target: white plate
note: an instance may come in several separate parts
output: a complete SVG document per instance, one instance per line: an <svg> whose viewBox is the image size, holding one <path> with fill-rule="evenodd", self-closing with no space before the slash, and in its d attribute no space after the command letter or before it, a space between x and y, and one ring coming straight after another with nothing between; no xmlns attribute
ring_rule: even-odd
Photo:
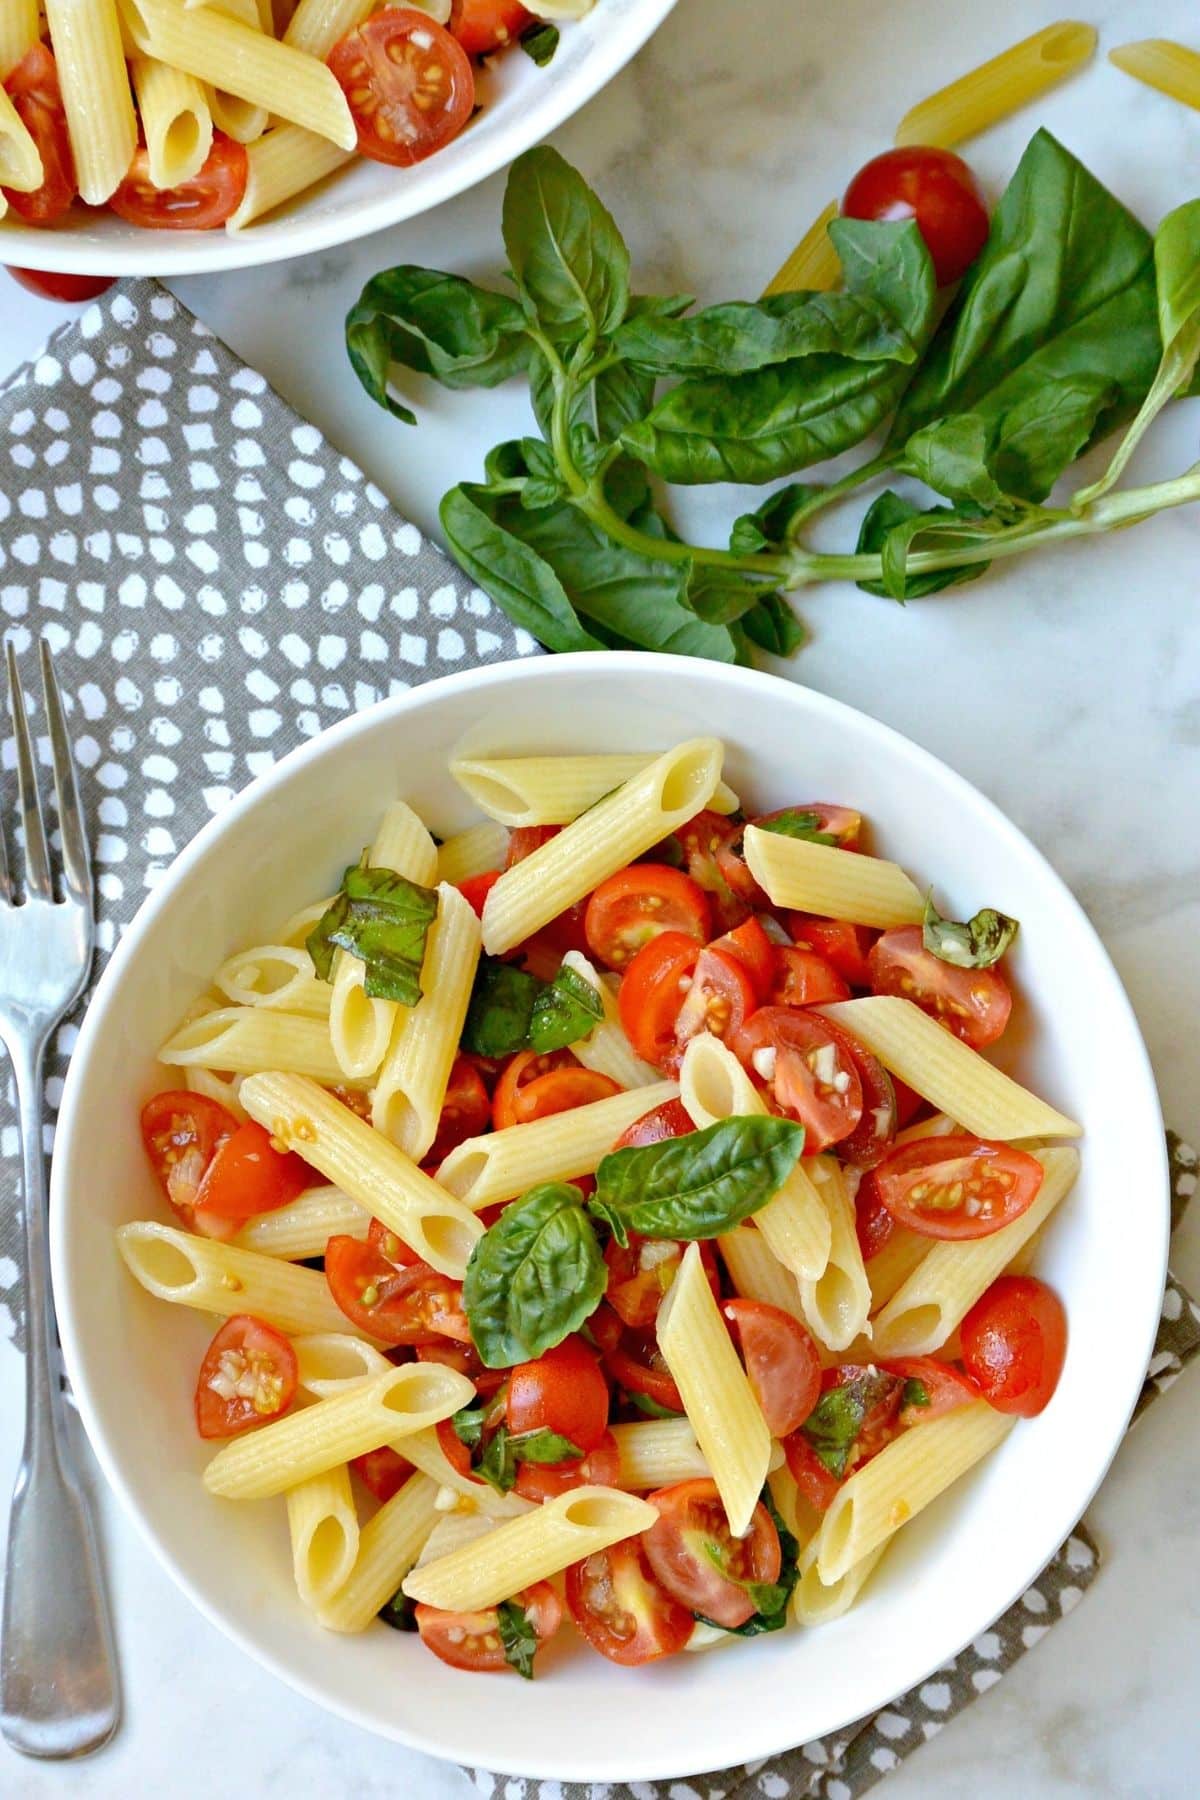
<svg viewBox="0 0 1200 1800"><path fill-rule="evenodd" d="M314 1700L379 1733L435 1754L496 1769L582 1781L651 1779L742 1763L820 1736L893 1699L974 1638L1024 1590L1076 1524L1117 1447L1143 1379L1159 1315L1169 1225L1162 1122L1147 1056L1116 972L1081 909L1039 853L989 802L943 764L885 727L828 698L762 674L653 655L594 654L503 665L448 678L378 705L292 754L214 820L178 859L130 927L95 996L74 1055L57 1132L51 1212L55 1288L66 1357L88 1432L106 1473L161 1560L194 1602L237 1643ZM712 730L729 743L728 779L758 809L811 798L845 801L870 816L877 846L931 882L954 917L995 904L1024 922L1013 960L1019 994L1003 1060L1048 1100L1085 1123L1082 1179L1051 1226L1041 1267L1065 1300L1071 1335L1062 1384L1042 1417L1018 1425L999 1453L907 1528L856 1609L819 1633L790 1632L630 1672L574 1646L550 1651L536 1683L456 1673L382 1625L355 1639L331 1638L306 1620L293 1592L283 1505L213 1501L198 1480L209 1451L195 1436L190 1405L197 1363L213 1323L155 1301L134 1286L111 1242L119 1222L165 1212L139 1143L137 1108L163 1083L154 1050L227 953L265 937L290 910L328 891L371 835L384 801L401 792L444 834L471 817L445 770L451 747L513 752L646 749Z"/></svg>
<svg viewBox="0 0 1200 1800"><path fill-rule="evenodd" d="M623 68L672 10L677 0L600 0L584 19L562 25L559 50L543 70L519 50L501 57L479 77L479 95L486 107L459 138L433 157L407 170L358 159L305 195L238 233L153 231L129 225L110 212L76 207L65 225L48 231L23 225L12 211L0 224L0 262L40 269L111 275L172 276L254 266L306 254L363 237L426 211L484 180L552 132L597 93Z"/></svg>

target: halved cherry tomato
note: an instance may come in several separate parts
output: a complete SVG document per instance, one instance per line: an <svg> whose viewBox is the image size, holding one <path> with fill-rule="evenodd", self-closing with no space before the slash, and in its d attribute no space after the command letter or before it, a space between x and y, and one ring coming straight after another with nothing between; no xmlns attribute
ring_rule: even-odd
<svg viewBox="0 0 1200 1800"><path fill-rule="evenodd" d="M589 1321L589 1326L603 1350L605 1368L611 1379L628 1393L643 1395L657 1406L676 1413L684 1412L682 1399L659 1349L653 1331L625 1328L615 1313L602 1304ZM615 1332L606 1324L610 1319Z"/></svg>
<svg viewBox="0 0 1200 1800"><path fill-rule="evenodd" d="M329 1238L325 1253L325 1272L333 1300L360 1330L388 1345L416 1344L446 1336L462 1343L470 1343L470 1331L462 1305L462 1286L421 1263L397 1269L371 1244L342 1234Z"/></svg>
<svg viewBox="0 0 1200 1800"><path fill-rule="evenodd" d="M826 1466L809 1440L800 1430L787 1437L783 1445L787 1466L803 1499L820 1514L826 1512L840 1490L841 1482Z"/></svg>
<svg viewBox="0 0 1200 1800"><path fill-rule="evenodd" d="M370 159L397 166L410 166L433 154L457 136L473 113L476 87L471 62L462 45L426 13L403 7L388 7L376 12L338 41L325 59L346 95L357 130L359 152Z"/></svg>
<svg viewBox="0 0 1200 1800"><path fill-rule="evenodd" d="M959 280L986 244L990 229L987 211L970 168L960 157L942 147L908 146L887 151L869 161L852 179L842 202L843 215L857 219L896 221L914 218L932 259L939 286Z"/></svg>
<svg viewBox="0 0 1200 1800"><path fill-rule="evenodd" d="M514 1057L498 1081L492 1101L492 1120L497 1129L525 1123L617 1094L622 1091L618 1083L596 1071L586 1070L564 1051L540 1057L534 1052L520 1052Z"/></svg>
<svg viewBox="0 0 1200 1800"><path fill-rule="evenodd" d="M980 1390L971 1378L955 1365L941 1361L931 1355L887 1360L882 1366L887 1372L899 1376L905 1383L905 1393L909 1383L918 1384L925 1397L905 1399L902 1391L898 1423L903 1430L928 1422L981 1397Z"/></svg>
<svg viewBox="0 0 1200 1800"><path fill-rule="evenodd" d="M738 825L720 814L705 809L674 833L682 849L688 875L709 895L714 925L727 932L740 925L751 913L750 903L731 888L720 866L719 851L739 829Z"/></svg>
<svg viewBox="0 0 1200 1800"><path fill-rule="evenodd" d="M662 1589L651 1573L641 1539L631 1538L617 1543L569 1567L566 1573L566 1602L577 1630L595 1650L623 1666L636 1666L677 1653L685 1647L693 1631L693 1615Z"/></svg>
<svg viewBox="0 0 1200 1800"><path fill-rule="evenodd" d="M932 1238L974 1239L988 1236L1022 1215L1037 1196L1045 1171L1034 1157L1006 1143L989 1141L963 1133L922 1139L897 1147L866 1176L863 1184L897 1222Z"/></svg>
<svg viewBox="0 0 1200 1800"><path fill-rule="evenodd" d="M609 1390L595 1353L579 1336L570 1336L535 1360L516 1365L511 1372L507 1402L507 1423L513 1434L545 1429L556 1433L577 1446L585 1455L597 1448L608 1429Z"/></svg>
<svg viewBox="0 0 1200 1800"><path fill-rule="evenodd" d="M772 1109L806 1125L805 1154L812 1155L847 1137L859 1123L863 1106L862 1082L845 1035L823 1018L802 1008L764 1007L755 1012L733 1039L731 1047L742 1063L765 1087Z"/></svg>
<svg viewBox="0 0 1200 1800"><path fill-rule="evenodd" d="M807 835L812 834L812 841L832 840L834 848L857 849L862 829L862 815L855 810L836 804L821 802L803 802L789 805L755 817L752 822L761 827L786 818Z"/></svg>
<svg viewBox="0 0 1200 1800"><path fill-rule="evenodd" d="M33 270L8 265L7 272L19 285L40 297L68 304L80 303L94 298L107 291L114 283L117 277L93 276L63 272Z"/></svg>
<svg viewBox="0 0 1200 1800"><path fill-rule="evenodd" d="M514 867L559 834L563 827L556 825L516 827L510 833L505 865L506 871Z"/></svg>
<svg viewBox="0 0 1200 1800"><path fill-rule="evenodd" d="M965 1370L988 1402L999 1411L1029 1417L1045 1409L1058 1384L1065 1361L1067 1338L1066 1313L1057 1295L1047 1285L1031 1276L1000 1276L968 1312L961 1325L962 1358Z"/></svg>
<svg viewBox="0 0 1200 1800"><path fill-rule="evenodd" d="M582 1459L569 1459L553 1466L520 1461L517 1466L515 1490L521 1497L540 1503L583 1485L619 1486L621 1464L617 1443L611 1432L606 1431L597 1446Z"/></svg>
<svg viewBox="0 0 1200 1800"><path fill-rule="evenodd" d="M581 1067L568 1050L563 1049L540 1055L532 1050L519 1052L511 1056L503 1066L493 1089L491 1105L492 1123L496 1129L503 1129L525 1121L523 1111L518 1109L523 1089L540 1077L560 1069L575 1069Z"/></svg>
<svg viewBox="0 0 1200 1800"><path fill-rule="evenodd" d="M492 888L500 878L501 870L491 870L467 878L457 884L459 892L466 898L477 915L481 918L486 899Z"/></svg>
<svg viewBox="0 0 1200 1800"><path fill-rule="evenodd" d="M245 193L249 165L245 146L217 133L205 163L192 178L170 189L157 189L151 180L148 153L143 146L136 151L128 172L108 202L111 209L128 222L153 229L206 230L221 226L237 209Z"/></svg>
<svg viewBox="0 0 1200 1800"><path fill-rule="evenodd" d="M737 959L745 968L760 1004L766 1002L773 986L776 974L776 947L758 917L752 916L714 941L711 947Z"/></svg>
<svg viewBox="0 0 1200 1800"><path fill-rule="evenodd" d="M238 1122L228 1110L207 1096L186 1091L171 1090L156 1095L142 1110L140 1121L144 1145L167 1199L187 1229L195 1230L195 1207L202 1182L218 1149L238 1131ZM230 1220L226 1235L233 1235L238 1226Z"/></svg>
<svg viewBox="0 0 1200 1800"><path fill-rule="evenodd" d="M884 932L868 956L872 987L877 994L900 995L912 1001L974 1049L983 1049L998 1039L1007 1025L1013 1000L1007 982L996 968L962 969L946 963L924 948L921 926L906 926Z"/></svg>
<svg viewBox="0 0 1200 1800"><path fill-rule="evenodd" d="M413 1472L413 1465L400 1455L390 1445L384 1445L351 1459L350 1466L372 1495L382 1504L393 1498Z"/></svg>
<svg viewBox="0 0 1200 1800"><path fill-rule="evenodd" d="M421 1261L419 1255L394 1232L376 1218L371 1218L366 1239L367 1244L395 1268L411 1267Z"/></svg>
<svg viewBox="0 0 1200 1800"><path fill-rule="evenodd" d="M837 1432L815 1434L815 1420L788 1437L783 1446L790 1471L805 1499L819 1511L825 1512L846 1478L887 1445L898 1433L904 1381L900 1376L872 1365L845 1364L826 1369L821 1376L822 1399L832 1388L851 1389ZM828 1454L841 1454L840 1474L831 1468L817 1448L819 1442Z"/></svg>
<svg viewBox="0 0 1200 1800"><path fill-rule="evenodd" d="M195 1413L198 1432L202 1438L229 1437L280 1416L290 1405L297 1389L298 1371L296 1354L289 1340L273 1326L250 1315L234 1315L224 1322L207 1348L200 1368L195 1397Z"/></svg>
<svg viewBox="0 0 1200 1800"><path fill-rule="evenodd" d="M451 1667L479 1672L499 1672L508 1668L499 1630L497 1611L493 1607L470 1613L447 1611L419 1602L413 1612L420 1636L426 1647ZM557 1593L549 1583L540 1581L517 1594L516 1598L535 1634L538 1648L555 1635L562 1621L563 1609Z"/></svg>
<svg viewBox="0 0 1200 1800"><path fill-rule="evenodd" d="M821 1360L815 1342L802 1324L782 1309L760 1301L738 1298L724 1302L722 1311L738 1344L748 1377L772 1437L781 1439L798 1429L816 1405L821 1391Z"/></svg>
<svg viewBox="0 0 1200 1800"><path fill-rule="evenodd" d="M195 1200L196 1227L204 1232L215 1221L232 1221L237 1225L256 1215L273 1211L297 1198L300 1193L314 1185L314 1170L298 1155L276 1149L267 1130L252 1119L238 1126L218 1147L206 1171Z"/></svg>
<svg viewBox="0 0 1200 1800"><path fill-rule="evenodd" d="M674 1279L687 1246L682 1242L644 1238L629 1232L627 1246L623 1248L613 1238L606 1247L605 1258L609 1273L605 1299L625 1325L637 1329L644 1329L653 1325L664 1297ZM720 1283L715 1254L710 1241L701 1241L700 1255L714 1298L719 1298Z"/></svg>
<svg viewBox="0 0 1200 1800"><path fill-rule="evenodd" d="M672 1073L678 1066L681 1052L675 1036L675 1023L687 994L700 951L694 938L677 932L667 932L644 947L627 967L618 994L618 1010L622 1026L636 1053L644 1060Z"/></svg>
<svg viewBox="0 0 1200 1800"><path fill-rule="evenodd" d="M689 986L676 1020L675 1030L676 1044L681 1054L693 1037L705 1031L727 1042L755 1010L758 998L744 962L714 946L707 946L699 951Z"/></svg>
<svg viewBox="0 0 1200 1800"><path fill-rule="evenodd" d="M507 1371L486 1369L474 1345L439 1338L415 1345L415 1356L418 1361L439 1363L468 1376L474 1382L479 1398L491 1398L507 1379Z"/></svg>
<svg viewBox="0 0 1200 1800"><path fill-rule="evenodd" d="M460 1053L453 1063L439 1118L435 1140L424 1160L436 1166L460 1143L485 1131L489 1122L491 1109L487 1090L478 1069L468 1055Z"/></svg>
<svg viewBox="0 0 1200 1800"><path fill-rule="evenodd" d="M932 1114L933 1109L923 1097L897 1077L893 1075L891 1079L896 1100L898 1124L898 1129L904 1129L919 1118L922 1113Z"/></svg>
<svg viewBox="0 0 1200 1800"><path fill-rule="evenodd" d="M533 17L518 0L452 0L449 29L470 57L483 55L516 42Z"/></svg>
<svg viewBox="0 0 1200 1800"><path fill-rule="evenodd" d="M697 1477L646 1496L659 1513L658 1521L647 1529L642 1540L651 1570L664 1589L685 1607L730 1630L745 1623L757 1609L746 1588L745 1583L774 1583L781 1569L781 1548L777 1530L765 1507L757 1504L747 1534L740 1538L733 1537L715 1481Z"/></svg>
<svg viewBox="0 0 1200 1800"><path fill-rule="evenodd" d="M768 999L769 1005L801 1007L850 998L848 985L832 966L814 951L796 946L778 946L774 948L775 978Z"/></svg>
<svg viewBox="0 0 1200 1800"><path fill-rule="evenodd" d="M843 921L821 918L797 912L790 912L786 915L788 928L796 945L814 951L826 960L851 987L870 987L868 953L878 934L875 930Z"/></svg>
<svg viewBox="0 0 1200 1800"><path fill-rule="evenodd" d="M864 1181L860 1183L855 1198L856 1234L864 1261L868 1261L879 1253L891 1238L895 1230L895 1221L870 1184Z"/></svg>
<svg viewBox="0 0 1200 1800"><path fill-rule="evenodd" d="M28 225L53 226L69 209L77 193L76 177L55 60L50 50L41 41L33 44L4 80L4 87L20 119L33 138L41 158L43 175L42 186L28 193L8 188L2 190L12 211Z"/></svg>
<svg viewBox="0 0 1200 1800"><path fill-rule="evenodd" d="M863 1093L863 1111L853 1132L839 1144L838 1154L842 1160L862 1169L874 1167L888 1152L898 1130L898 1110L892 1078L881 1062L849 1033L840 1032L841 1040L858 1073Z"/></svg>
<svg viewBox="0 0 1200 1800"><path fill-rule="evenodd" d="M613 969L625 969L648 943L665 933L685 935L702 945L710 935L710 909L707 895L689 876L664 864L640 863L621 871L596 887L588 903L584 924L591 954Z"/></svg>
<svg viewBox="0 0 1200 1800"><path fill-rule="evenodd" d="M692 1133L696 1128L681 1101L671 1100L651 1110L634 1122L616 1141L613 1150L649 1145Z"/></svg>
<svg viewBox="0 0 1200 1800"><path fill-rule="evenodd" d="M470 1448L459 1438L450 1419L443 1419L435 1428L438 1443L447 1461L458 1475L486 1487L487 1483L473 1472Z"/></svg>

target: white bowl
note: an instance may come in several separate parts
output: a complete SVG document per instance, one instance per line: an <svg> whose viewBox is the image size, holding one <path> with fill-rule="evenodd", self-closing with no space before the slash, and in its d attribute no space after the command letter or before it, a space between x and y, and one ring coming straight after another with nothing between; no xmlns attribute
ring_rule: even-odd
<svg viewBox="0 0 1200 1800"><path fill-rule="evenodd" d="M312 1699L379 1733L441 1756L512 1772L583 1781L643 1780L723 1767L809 1741L893 1699L961 1649L1025 1590L1078 1521L1120 1441L1147 1366L1159 1314L1168 1234L1167 1172L1156 1090L1135 1020L1109 959L1076 901L1037 851L987 800L940 762L882 725L826 697L756 672L654 655L606 653L518 662L450 677L377 705L293 753L212 821L173 865L126 934L93 1000L73 1059L57 1133L51 1211L55 1292L67 1361L87 1429L105 1472L162 1562L203 1612L238 1644ZM665 745L700 732L720 732L729 746L727 777L759 809L814 797L848 802L870 816L877 846L932 882L953 916L996 904L1024 922L1013 960L1020 995L1004 1060L1037 1091L1085 1124L1082 1179L1050 1229L1041 1266L1067 1305L1071 1338L1062 1383L1044 1415L1019 1425L995 1456L906 1529L856 1609L817 1633L788 1632L633 1672L577 1648L551 1651L536 1683L456 1673L381 1624L359 1638L331 1638L306 1620L293 1591L283 1506L215 1501L199 1485L208 1450L195 1435L190 1404L196 1367L213 1322L161 1304L136 1288L112 1246L115 1225L165 1212L139 1143L137 1108L162 1082L154 1050L227 953L263 938L292 909L326 892L371 836L383 803L400 792L441 832L462 828L471 811L446 772L452 746L490 752L631 750Z"/></svg>
<svg viewBox="0 0 1200 1800"><path fill-rule="evenodd" d="M487 104L467 130L438 154L407 170L358 159L305 195L238 233L152 231L128 224L110 212L76 207L64 226L50 230L25 226L11 210L0 226L0 262L20 267L105 275L150 275L162 278L260 265L310 253L359 238L420 214L484 180L552 132L596 94L622 69L672 10L677 0L600 0L582 20L563 25L559 50L543 70L518 50L499 58L479 78L479 97Z"/></svg>

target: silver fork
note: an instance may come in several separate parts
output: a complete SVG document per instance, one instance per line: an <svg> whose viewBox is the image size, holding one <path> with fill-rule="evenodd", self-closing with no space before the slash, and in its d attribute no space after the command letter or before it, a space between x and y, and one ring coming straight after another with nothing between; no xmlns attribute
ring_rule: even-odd
<svg viewBox="0 0 1200 1800"><path fill-rule="evenodd" d="M62 848L61 899L55 887L22 688L11 639L6 645L19 800L25 847L22 885L11 879L0 821L0 1037L8 1051L15 1079L23 1153L24 1289L27 1327L26 1432L10 1517L0 1657L0 1728L11 1747L34 1757L63 1758L86 1754L104 1744L118 1725L120 1705L113 1638L89 1507L72 1462L55 1362L56 1331L48 1267L46 1174L42 1140L44 1058L50 1034L83 992L92 960L94 938L93 891L88 846L63 708L49 648L41 643L41 666Z"/></svg>

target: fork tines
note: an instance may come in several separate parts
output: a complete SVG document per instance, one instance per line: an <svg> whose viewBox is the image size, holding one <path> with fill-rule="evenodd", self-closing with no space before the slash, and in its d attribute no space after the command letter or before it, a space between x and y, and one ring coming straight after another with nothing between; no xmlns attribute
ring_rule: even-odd
<svg viewBox="0 0 1200 1800"><path fill-rule="evenodd" d="M18 795L18 811L24 838L24 879L21 891L10 870L4 843L4 832L0 824L0 899L12 904L35 899L53 902L55 895L49 844L36 772L36 757L14 645L11 638L5 642L10 712L13 727ZM51 651L44 639L40 641L41 672L47 728L50 744L63 862L63 896L91 907L92 883L87 840L65 714Z"/></svg>

